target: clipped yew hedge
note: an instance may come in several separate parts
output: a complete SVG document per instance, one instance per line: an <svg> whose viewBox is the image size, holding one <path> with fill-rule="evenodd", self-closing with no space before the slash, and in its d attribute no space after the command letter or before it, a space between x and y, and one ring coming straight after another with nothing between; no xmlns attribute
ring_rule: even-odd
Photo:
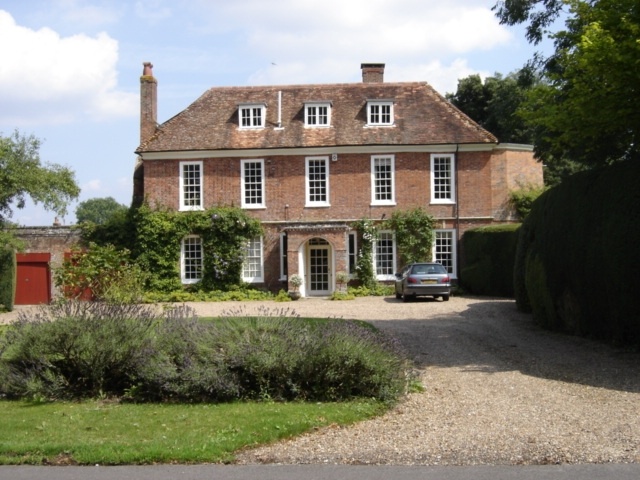
<svg viewBox="0 0 640 480"><path fill-rule="evenodd" d="M629 161L577 174L539 196L521 227L515 265L515 293L519 309L532 312L535 320L544 327L620 343L640 345L640 296L637 288L640 269L640 190L637 185L640 174L640 162Z"/></svg>
<svg viewBox="0 0 640 480"><path fill-rule="evenodd" d="M15 296L16 273L17 269L15 252L13 250L5 248L0 248L0 310L12 311L14 306Z"/></svg>
<svg viewBox="0 0 640 480"><path fill-rule="evenodd" d="M512 224L482 227L466 231L462 239L463 250L465 257L465 266L461 270L460 282L467 291L480 295L514 297L513 279L514 263L520 224Z"/></svg>

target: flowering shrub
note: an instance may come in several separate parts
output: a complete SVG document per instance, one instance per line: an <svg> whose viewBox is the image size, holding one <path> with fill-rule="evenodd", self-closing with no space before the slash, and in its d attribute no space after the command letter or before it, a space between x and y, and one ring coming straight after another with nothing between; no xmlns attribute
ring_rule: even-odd
<svg viewBox="0 0 640 480"><path fill-rule="evenodd" d="M252 399L336 401L359 397L391 401L406 391L410 377L410 364L397 342L365 323L335 319L307 321L288 309L261 310L256 317L240 311L228 312L229 316L206 321L198 320L191 309L184 307L165 310L161 318L151 307L84 302L65 302L39 311L22 313L19 321L7 327L5 335L0 338L0 395L12 398L69 399L106 396L138 401L171 401L204 402Z"/></svg>
<svg viewBox="0 0 640 480"><path fill-rule="evenodd" d="M356 264L356 268L357 276L363 286L370 288L375 288L377 281L374 270L373 255L373 249L378 236L378 229L372 220L368 219L363 219L354 223L353 227L360 233L361 239L357 255Z"/></svg>

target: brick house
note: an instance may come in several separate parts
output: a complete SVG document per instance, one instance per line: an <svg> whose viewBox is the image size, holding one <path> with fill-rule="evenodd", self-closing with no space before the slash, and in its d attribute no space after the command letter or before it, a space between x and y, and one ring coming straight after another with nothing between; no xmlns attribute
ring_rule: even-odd
<svg viewBox="0 0 640 480"><path fill-rule="evenodd" d="M213 206L232 205L243 208L262 223L265 235L250 242L243 275L245 280L275 291L286 286L287 276L296 273L305 279L301 292L306 296L330 294L336 287L335 272L343 271L353 274L359 239L351 225L356 220L389 218L394 210L422 207L438 220L433 258L446 266L455 279L463 258L457 244L466 229L516 220L508 202L509 191L523 184L542 184L542 166L534 160L531 146L503 144L453 106L425 82L384 83L384 64L361 64L363 83L211 88L184 110L161 125L157 124L157 83L150 63L145 63L141 83L141 143L136 152L140 156L134 177L134 196L144 196L151 206L162 206L181 211L206 209ZM391 280L399 267L393 232L382 231L374 249L375 270L379 280ZM198 282L197 270L190 267L202 261L204 253L197 237L189 236L182 240L181 269L183 284Z"/></svg>

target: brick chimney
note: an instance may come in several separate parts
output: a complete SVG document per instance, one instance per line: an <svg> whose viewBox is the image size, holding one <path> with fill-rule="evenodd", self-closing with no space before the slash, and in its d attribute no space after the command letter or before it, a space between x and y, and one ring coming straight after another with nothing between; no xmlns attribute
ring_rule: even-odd
<svg viewBox="0 0 640 480"><path fill-rule="evenodd" d="M153 75L153 65L149 62L143 62L143 73L140 79L141 88L140 103L140 143L142 144L154 134L157 124L157 81Z"/></svg>
<svg viewBox="0 0 640 480"><path fill-rule="evenodd" d="M362 63L361 66L362 74L362 78L364 83L383 83L384 79L384 75L385 63Z"/></svg>

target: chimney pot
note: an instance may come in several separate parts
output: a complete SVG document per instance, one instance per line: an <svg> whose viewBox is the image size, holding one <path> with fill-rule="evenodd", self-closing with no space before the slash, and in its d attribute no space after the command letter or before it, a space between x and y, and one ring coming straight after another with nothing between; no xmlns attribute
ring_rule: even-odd
<svg viewBox="0 0 640 480"><path fill-rule="evenodd" d="M385 63L362 63L361 66L362 74L362 78L364 83L384 83L384 77Z"/></svg>

